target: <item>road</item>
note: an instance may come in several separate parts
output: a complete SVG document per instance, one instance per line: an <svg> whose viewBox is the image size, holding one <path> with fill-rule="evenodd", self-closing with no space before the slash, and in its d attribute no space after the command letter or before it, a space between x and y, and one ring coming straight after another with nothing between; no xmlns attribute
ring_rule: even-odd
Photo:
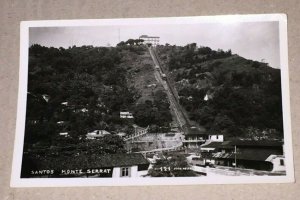
<svg viewBox="0 0 300 200"><path fill-rule="evenodd" d="M159 66L160 70L155 70L155 76L156 80L162 84L167 94L170 104L171 111L173 111L175 118L176 122L178 123L182 130L185 134L187 133L187 129L185 128L188 124L188 120L186 116L185 116L179 103L177 100L173 90L169 83L168 78L165 79L167 80L163 80L162 75L160 72L161 70L162 74L164 71L158 60L156 56L155 50L151 47L149 47L149 51L153 61L156 66Z"/></svg>
<svg viewBox="0 0 300 200"><path fill-rule="evenodd" d="M221 166L217 166L214 168L206 167L202 167L193 165L192 167L193 171L194 171L206 174L208 176L276 176L283 176L287 174L284 172L278 172L266 171L251 169L244 169L231 167Z"/></svg>

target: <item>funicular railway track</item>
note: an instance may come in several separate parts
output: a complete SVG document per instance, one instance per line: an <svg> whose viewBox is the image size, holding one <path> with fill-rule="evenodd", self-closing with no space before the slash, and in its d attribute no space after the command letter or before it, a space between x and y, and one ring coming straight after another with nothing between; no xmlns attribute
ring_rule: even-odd
<svg viewBox="0 0 300 200"><path fill-rule="evenodd" d="M159 67L160 72L161 80L163 79L166 81L162 81L162 85L163 84L166 91L167 92L170 103L171 109L173 109L176 116L176 120L180 126L181 130L186 134L188 133L190 126L189 118L186 115L179 103L179 100L175 93L173 88L170 83L170 81L163 68L155 50L153 47L149 47L149 51L155 65ZM163 76L164 73L165 75L165 77L161 77Z"/></svg>

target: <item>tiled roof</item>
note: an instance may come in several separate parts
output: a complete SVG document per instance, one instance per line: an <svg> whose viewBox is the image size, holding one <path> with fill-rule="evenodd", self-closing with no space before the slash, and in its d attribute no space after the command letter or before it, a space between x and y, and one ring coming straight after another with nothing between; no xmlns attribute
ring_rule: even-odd
<svg viewBox="0 0 300 200"><path fill-rule="evenodd" d="M263 140L257 141L251 140L247 141L249 140L234 140L236 141L232 141L232 145L243 146L266 146L264 147L270 146L268 147L282 146L283 144L283 142L279 141L271 141Z"/></svg>
<svg viewBox="0 0 300 200"><path fill-rule="evenodd" d="M201 148L224 148L222 149L227 148L234 148L234 147L231 143L230 141L226 141L222 142L209 142L211 143L201 145Z"/></svg>
<svg viewBox="0 0 300 200"><path fill-rule="evenodd" d="M149 164L149 163L145 157L141 154L135 153L131 154L113 154L102 156L95 156L94 158L90 158L89 163L89 164L97 166L106 167L112 167L116 166L120 167L125 166L139 165L144 164Z"/></svg>
<svg viewBox="0 0 300 200"><path fill-rule="evenodd" d="M276 147L274 148L282 147L283 143L279 141L250 141L237 140L233 141L215 142L207 143L209 144L204 144L200 147L207 148L234 148L234 146L237 146L237 148L242 148L240 147L246 148L250 148L248 147L254 148L271 147Z"/></svg>
<svg viewBox="0 0 300 200"><path fill-rule="evenodd" d="M148 160L141 154L135 153L131 154L117 154L95 155L83 155L66 157L52 158L47 158L47 160L39 160L34 163L38 168L45 169L78 169L95 168L114 167L131 166L136 165L149 164Z"/></svg>
<svg viewBox="0 0 300 200"><path fill-rule="evenodd" d="M185 135L207 135L206 131L203 127L202 129L196 128L190 128L188 132L189 133Z"/></svg>
<svg viewBox="0 0 300 200"><path fill-rule="evenodd" d="M280 153L282 152L270 149L239 149L236 155L236 158L239 160L244 160L261 161L265 161L269 156L273 154L278 155L282 154ZM231 159L235 159L235 155L234 152L226 153L219 152L214 154L213 153L213 158Z"/></svg>

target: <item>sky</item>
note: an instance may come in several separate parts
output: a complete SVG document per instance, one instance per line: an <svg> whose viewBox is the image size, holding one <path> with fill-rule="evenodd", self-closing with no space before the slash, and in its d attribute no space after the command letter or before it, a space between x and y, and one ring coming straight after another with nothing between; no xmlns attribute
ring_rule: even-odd
<svg viewBox="0 0 300 200"><path fill-rule="evenodd" d="M244 22L222 23L213 23L209 22L205 23L189 24L169 24L125 25L97 26L45 27L31 27L29 31L29 45L38 44L49 47L62 47L67 48L74 45L79 46L85 45L102 46L114 46L121 41L125 41L129 39L137 39L140 35L156 36L160 36L160 44L168 43L172 45L176 45L183 46L190 43L197 43L198 46L207 46L215 50L220 49L226 50L231 49L233 53L249 59L265 62L274 68L280 68L279 33L279 23L270 21L268 22Z"/></svg>

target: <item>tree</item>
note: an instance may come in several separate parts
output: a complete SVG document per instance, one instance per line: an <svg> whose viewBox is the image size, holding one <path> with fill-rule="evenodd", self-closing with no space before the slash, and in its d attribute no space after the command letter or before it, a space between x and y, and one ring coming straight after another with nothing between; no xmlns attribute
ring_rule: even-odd
<svg viewBox="0 0 300 200"><path fill-rule="evenodd" d="M148 171L148 175L152 177L187 177L196 176L196 172L192 171L186 160L186 158L182 155L174 155L174 156L157 160L153 167Z"/></svg>

